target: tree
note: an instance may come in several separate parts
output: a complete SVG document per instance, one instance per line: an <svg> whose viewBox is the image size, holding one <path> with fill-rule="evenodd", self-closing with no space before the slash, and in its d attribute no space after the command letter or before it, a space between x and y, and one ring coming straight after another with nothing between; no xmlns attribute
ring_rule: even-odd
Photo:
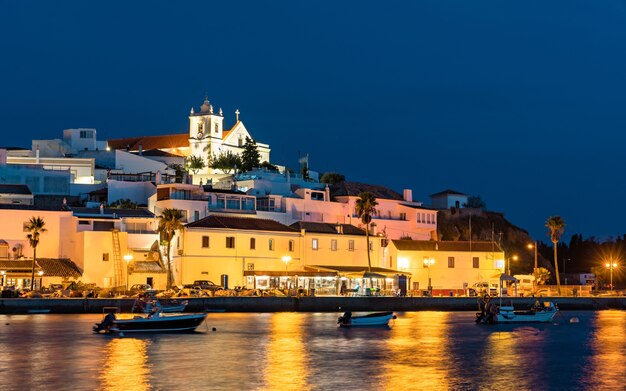
<svg viewBox="0 0 626 391"><path fill-rule="evenodd" d="M246 137L246 141L243 147L243 150L241 156L242 165L241 166L241 171L244 172L249 171L259 166L261 157L256 143L252 138Z"/></svg>
<svg viewBox="0 0 626 391"><path fill-rule="evenodd" d="M167 166L175 172L175 182L178 183L182 183L186 172L186 169L180 164L173 163Z"/></svg>
<svg viewBox="0 0 626 391"><path fill-rule="evenodd" d="M133 202L129 199L120 199L116 201L109 205L111 208L122 209L137 209L137 203Z"/></svg>
<svg viewBox="0 0 626 391"><path fill-rule="evenodd" d="M359 194L359 197L356 201L356 212L358 216L361 220L366 226L366 239L367 249L368 267L368 271L371 271L370 246L369 239L370 222L371 224L372 215L376 213L375 207L379 204L373 194L369 192L363 192Z"/></svg>
<svg viewBox="0 0 626 391"><path fill-rule="evenodd" d="M536 281L538 285L542 285L546 283L550 278L550 271L547 269L541 267L537 269L536 277Z"/></svg>
<svg viewBox="0 0 626 391"><path fill-rule="evenodd" d="M278 167L266 161L262 161L259 166L260 168L264 168L268 170L275 171L279 171Z"/></svg>
<svg viewBox="0 0 626 391"><path fill-rule="evenodd" d="M475 195L477 196L469 196L467 202L463 204L463 207L472 208L477 208L484 209L486 208L486 204L479 195Z"/></svg>
<svg viewBox="0 0 626 391"><path fill-rule="evenodd" d="M158 228L158 232L160 233L161 237L167 244L167 282L166 289L170 289L172 286L173 277L171 267L171 242L177 231L183 228L182 220L183 218L183 211L176 209L166 208L159 217Z"/></svg>
<svg viewBox="0 0 626 391"><path fill-rule="evenodd" d="M549 229L548 235L553 243L554 251L554 256L555 272L557 284L557 291L559 295L561 294L557 252L557 245L563 235L565 224L563 220L560 216L552 216L547 219L545 226Z"/></svg>
<svg viewBox="0 0 626 391"><path fill-rule="evenodd" d="M237 172L237 167L242 168L242 160L238 154L234 154L230 151L219 153L221 154L217 156L213 155L209 163L209 167L213 169L217 169L222 171L226 174L230 174L231 170L235 175Z"/></svg>
<svg viewBox="0 0 626 391"><path fill-rule="evenodd" d="M332 185L340 182L345 181L345 176L341 174L334 172L328 172L323 174L320 180L321 183L326 183Z"/></svg>
<svg viewBox="0 0 626 391"><path fill-rule="evenodd" d="M185 159L185 167L186 169L191 171L195 175L199 171L205 168L206 164L202 158L198 156L194 155L191 155L186 158Z"/></svg>
<svg viewBox="0 0 626 391"><path fill-rule="evenodd" d="M40 217L31 217L27 224L25 228L28 233L27 238L30 245L33 249L33 254L30 291L33 291L34 287L35 270L36 260L36 249L39 243L40 239L40 234L46 232L44 219Z"/></svg>

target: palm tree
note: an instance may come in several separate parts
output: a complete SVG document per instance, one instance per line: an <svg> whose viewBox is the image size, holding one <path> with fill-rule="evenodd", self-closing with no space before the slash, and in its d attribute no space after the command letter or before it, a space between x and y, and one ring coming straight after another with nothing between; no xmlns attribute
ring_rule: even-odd
<svg viewBox="0 0 626 391"><path fill-rule="evenodd" d="M173 278L171 268L171 242L177 230L183 229L182 218L183 220L183 214L181 210L176 209L166 208L159 217L158 230L162 238L167 244L167 283L166 287L169 291L171 287Z"/></svg>
<svg viewBox="0 0 626 391"><path fill-rule="evenodd" d="M555 272L557 283L557 290L559 295L561 295L560 282L559 272L557 259L557 245L560 239L563 234L565 225L564 220L559 216L552 216L547 219L545 226L549 229L548 235L553 243L554 252L554 256Z"/></svg>
<svg viewBox="0 0 626 391"><path fill-rule="evenodd" d="M371 271L370 247L369 242L369 230L372 216L376 211L375 207L379 204L378 203L375 197L372 193L366 191L359 194L359 198L356 200L356 212L358 216L361 220L366 226L366 240L367 248L368 268L368 272Z"/></svg>
<svg viewBox="0 0 626 391"><path fill-rule="evenodd" d="M27 232L31 232L27 236L30 245L33 249L33 254L30 291L33 291L34 287L34 282L36 259L36 249L39 243L40 238L40 234L48 230L44 228L45 224L43 218L39 217L31 217L25 227Z"/></svg>

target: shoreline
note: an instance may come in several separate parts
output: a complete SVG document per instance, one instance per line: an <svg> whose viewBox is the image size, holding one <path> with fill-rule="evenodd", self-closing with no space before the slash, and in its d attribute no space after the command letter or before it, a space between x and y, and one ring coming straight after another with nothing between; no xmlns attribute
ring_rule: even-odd
<svg viewBox="0 0 626 391"><path fill-rule="evenodd" d="M354 311L395 311L399 312L422 311L478 311L478 301L477 297L357 297L326 296L322 297L216 297L194 298L175 298L180 301L185 300L189 302L184 312L339 312L347 310ZM109 308L117 308L119 312L130 312L135 299L131 298L13 298L9 299L0 299L0 314L54 313L59 314L102 313ZM543 297L539 298L521 297L502 298L503 303L511 303L516 307L523 308L531 306L536 300L556 302L560 310L585 310L626 309L626 296L617 297Z"/></svg>

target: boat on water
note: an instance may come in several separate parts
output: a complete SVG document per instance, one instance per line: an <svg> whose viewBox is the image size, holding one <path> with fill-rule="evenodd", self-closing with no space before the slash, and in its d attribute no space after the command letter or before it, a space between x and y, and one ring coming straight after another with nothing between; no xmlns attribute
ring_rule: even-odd
<svg viewBox="0 0 626 391"><path fill-rule="evenodd" d="M351 311L350 313L349 311L338 317L337 324L341 327L361 327L384 326L388 326L389 321L392 319L396 319L396 315L391 311L370 313L369 314L353 316Z"/></svg>
<svg viewBox="0 0 626 391"><path fill-rule="evenodd" d="M476 323L490 324L499 323L550 323L559 311L556 303L550 301L542 302L536 301L531 308L523 309L515 309L513 305L496 305L493 301L485 306L484 310L476 314Z"/></svg>
<svg viewBox="0 0 626 391"><path fill-rule="evenodd" d="M518 323L541 322L545 323L554 321L552 320L558 312L558 306L553 302L548 301L541 303L535 303L532 308L524 310L515 310L513 306L500 306L497 313L497 323Z"/></svg>
<svg viewBox="0 0 626 391"><path fill-rule="evenodd" d="M153 296L148 295L144 295L137 298L130 312L137 313L151 313L154 307L159 307L159 311L163 313L175 313L184 312L185 309L188 303L188 300L181 301L175 300L162 302L162 301Z"/></svg>
<svg viewBox="0 0 626 391"><path fill-rule="evenodd" d="M192 313L188 314L178 313L167 313L163 311L163 307L155 298L142 306L138 304L132 306L140 311L128 314L116 314L113 312L109 312L100 323L96 323L93 328L93 332L100 333L118 334L131 333L177 332L192 332L205 320L207 313Z"/></svg>

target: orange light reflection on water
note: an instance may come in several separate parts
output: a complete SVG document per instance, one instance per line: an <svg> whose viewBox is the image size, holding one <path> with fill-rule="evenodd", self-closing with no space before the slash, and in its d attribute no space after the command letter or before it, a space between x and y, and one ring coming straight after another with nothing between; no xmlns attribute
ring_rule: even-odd
<svg viewBox="0 0 626 391"><path fill-rule="evenodd" d="M450 313L444 312L427 312L415 312L412 317L400 317L396 320L393 331L394 337L387 340L387 346L393 359L385 363L383 372L385 376L384 387L390 390L413 389L432 390L446 390L450 388L449 382L450 372L447 321Z"/></svg>
<svg viewBox="0 0 626 391"><path fill-rule="evenodd" d="M593 353L590 357L590 366L585 370L586 374L584 380L588 384L592 384L599 389L624 389L625 385L621 383L622 379L626 378L626 368L623 364L626 351L626 314L624 311L612 310L598 311L596 320L597 332L595 332L595 337L591 342L591 348Z"/></svg>
<svg viewBox="0 0 626 391"><path fill-rule="evenodd" d="M105 364L100 375L105 389L113 391L141 391L150 389L149 377L150 371L147 362L147 357L148 341L140 339L128 338L112 338L105 350Z"/></svg>
<svg viewBox="0 0 626 391"><path fill-rule="evenodd" d="M307 381L308 372L307 371L308 366L302 332L303 328L303 323L306 318L298 313L280 313L273 315L271 323L271 339L267 347L267 357L265 361L266 367L264 371L265 377L265 384L263 389L272 390L304 390L310 388Z"/></svg>

